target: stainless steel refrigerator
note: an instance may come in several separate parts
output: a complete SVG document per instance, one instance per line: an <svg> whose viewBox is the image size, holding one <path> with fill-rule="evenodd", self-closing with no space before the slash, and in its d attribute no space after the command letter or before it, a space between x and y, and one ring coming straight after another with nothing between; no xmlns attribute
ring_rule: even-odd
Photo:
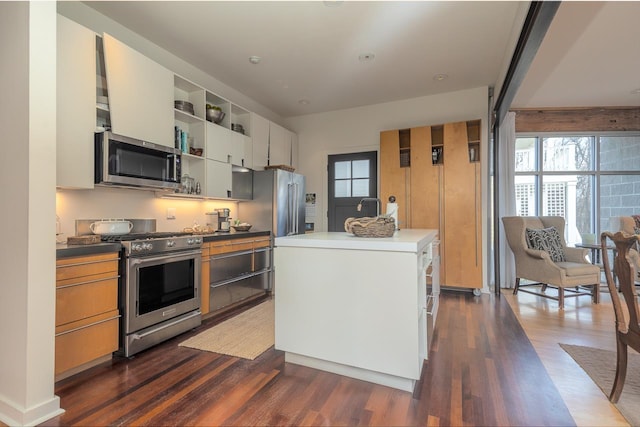
<svg viewBox="0 0 640 427"><path fill-rule="evenodd" d="M275 237L299 234L304 234L305 230L305 176L279 169L270 169L262 171L255 171L253 177L253 200L240 202L238 206L238 219L243 222L247 222L253 225L252 230L271 230Z"/></svg>

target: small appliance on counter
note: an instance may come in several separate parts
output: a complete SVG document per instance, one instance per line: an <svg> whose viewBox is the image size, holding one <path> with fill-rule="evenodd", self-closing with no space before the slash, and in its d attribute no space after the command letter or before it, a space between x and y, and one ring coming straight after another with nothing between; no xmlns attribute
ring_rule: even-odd
<svg viewBox="0 0 640 427"><path fill-rule="evenodd" d="M226 208L222 208L220 209L216 209L212 212L208 212L205 214L216 218L212 219L207 222L207 226L215 227L215 232L229 232L231 228L231 224L230 209Z"/></svg>

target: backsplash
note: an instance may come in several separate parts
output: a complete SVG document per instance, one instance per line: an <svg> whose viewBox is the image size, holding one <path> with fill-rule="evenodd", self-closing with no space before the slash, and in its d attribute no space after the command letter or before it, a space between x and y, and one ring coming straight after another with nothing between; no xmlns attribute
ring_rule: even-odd
<svg viewBox="0 0 640 427"><path fill-rule="evenodd" d="M133 189L98 187L92 190L57 190L56 195L56 214L60 219L61 231L64 238L75 235L75 221L79 219L94 218L104 219L127 218L151 218L156 220L156 231L178 231L194 225L194 221L203 226L209 218L205 213L220 208L229 208L232 219L236 219L237 211L237 202L190 200L157 197L155 192ZM167 215L170 208L175 209L175 219L167 219Z"/></svg>

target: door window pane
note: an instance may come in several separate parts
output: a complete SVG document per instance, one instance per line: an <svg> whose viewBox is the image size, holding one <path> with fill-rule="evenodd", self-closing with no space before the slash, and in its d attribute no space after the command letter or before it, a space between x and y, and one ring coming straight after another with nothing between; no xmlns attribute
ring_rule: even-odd
<svg viewBox="0 0 640 427"><path fill-rule="evenodd" d="M353 197L367 197L371 196L369 193L369 179L355 179L352 181L353 185L352 189Z"/></svg>
<svg viewBox="0 0 640 427"><path fill-rule="evenodd" d="M369 160L357 160L359 161L354 161L352 162L353 168L353 178L369 178Z"/></svg>
<svg viewBox="0 0 640 427"><path fill-rule="evenodd" d="M335 165L335 179L346 179L351 178L351 164L350 160L345 162L336 162Z"/></svg>
<svg viewBox="0 0 640 427"><path fill-rule="evenodd" d="M349 180L336 180L335 183L335 197L351 197L351 181Z"/></svg>
<svg viewBox="0 0 640 427"><path fill-rule="evenodd" d="M600 170L605 171L636 171L640 170L640 136L618 136L612 137L601 137L600 142Z"/></svg>
<svg viewBox="0 0 640 427"><path fill-rule="evenodd" d="M592 143L592 138L588 137L552 137L543 139L543 171L586 171L591 170L591 163L592 155L591 151Z"/></svg>

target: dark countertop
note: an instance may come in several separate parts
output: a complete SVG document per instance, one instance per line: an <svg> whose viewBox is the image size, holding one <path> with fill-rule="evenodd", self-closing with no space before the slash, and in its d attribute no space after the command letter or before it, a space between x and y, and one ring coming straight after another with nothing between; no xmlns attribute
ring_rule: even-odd
<svg viewBox="0 0 640 427"><path fill-rule="evenodd" d="M63 258L81 256L91 255L110 252L118 252L121 248L121 244L117 242L112 242L108 243L100 243L85 245L56 244L56 256L58 259ZM250 237L267 236L271 235L271 231L258 231L238 232L233 231L229 232L218 232L211 234L202 234L204 243L216 241L235 239Z"/></svg>
<svg viewBox="0 0 640 427"><path fill-rule="evenodd" d="M85 245L70 245L66 244L56 244L56 255L57 259L71 257L91 255L112 252L119 252L121 248L121 243L100 243Z"/></svg>

